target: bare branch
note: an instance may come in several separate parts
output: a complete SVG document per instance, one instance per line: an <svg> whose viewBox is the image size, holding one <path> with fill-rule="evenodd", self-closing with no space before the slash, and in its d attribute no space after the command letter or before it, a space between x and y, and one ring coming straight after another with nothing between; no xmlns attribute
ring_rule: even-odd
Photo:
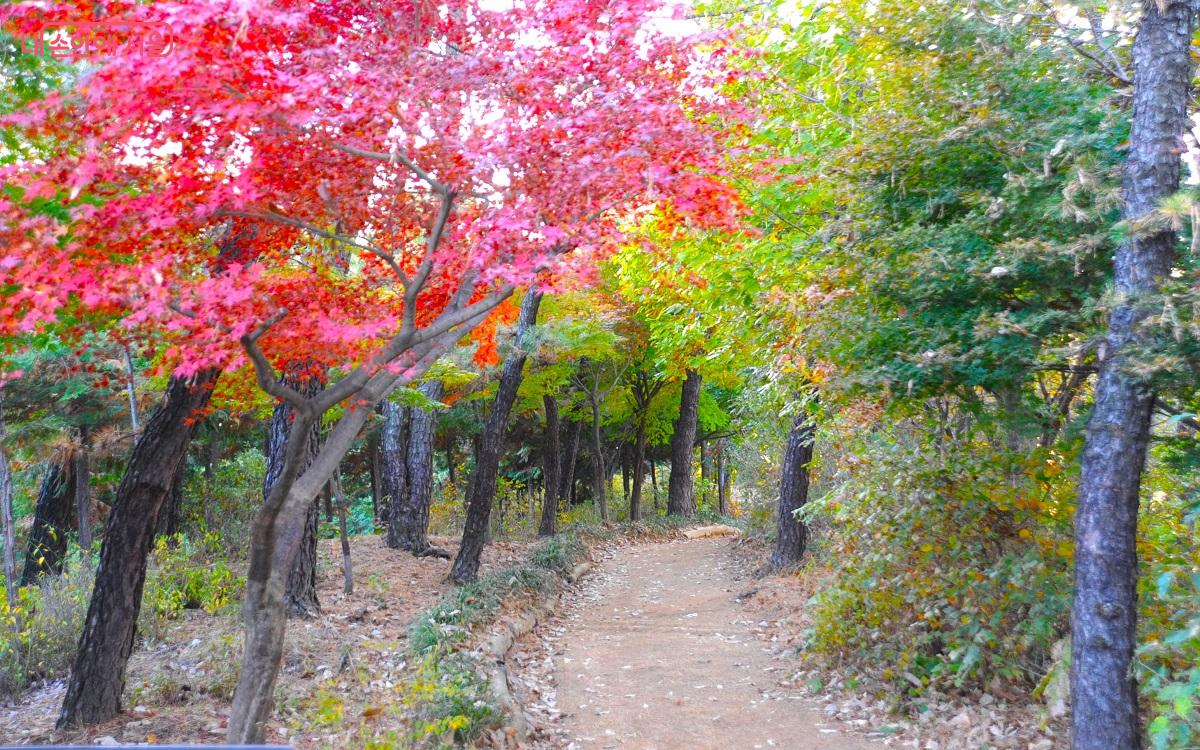
<svg viewBox="0 0 1200 750"><path fill-rule="evenodd" d="M291 404L297 411L306 415L310 414L310 402L304 395L282 382L258 345L258 340L287 315L287 309L281 309L262 323L254 330L242 336L240 342L255 368L257 383L262 390L272 396Z"/></svg>
<svg viewBox="0 0 1200 750"><path fill-rule="evenodd" d="M367 150L336 142L331 139L325 138L329 145L336 149L355 156L394 164L398 163L405 166L433 189L444 196L452 192L446 185L438 180L397 149L390 153L386 153Z"/></svg>

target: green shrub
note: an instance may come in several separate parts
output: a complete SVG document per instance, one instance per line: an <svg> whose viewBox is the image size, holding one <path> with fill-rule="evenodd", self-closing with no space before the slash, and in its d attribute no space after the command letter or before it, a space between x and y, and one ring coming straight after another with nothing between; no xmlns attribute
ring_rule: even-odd
<svg viewBox="0 0 1200 750"><path fill-rule="evenodd" d="M411 730L407 746L421 748L445 748L466 746L480 737L486 729L500 726L503 720L503 712L492 704L489 684L468 656L463 653L436 649L429 652L419 663L413 680L402 688L402 701L411 713Z"/></svg>
<svg viewBox="0 0 1200 750"><path fill-rule="evenodd" d="M82 556L78 549L72 549L61 576L46 576L38 585L20 588L16 605L10 608L6 602L0 603L0 695L13 696L38 680L60 678L68 673L75 656L95 576L92 556Z"/></svg>
<svg viewBox="0 0 1200 750"><path fill-rule="evenodd" d="M347 510L347 535L352 536L361 536L375 534L378 530L375 525L373 500L369 496L355 499ZM323 515L320 527L320 537L327 539L335 539L340 537L340 531L335 509L335 516L332 521L325 519Z"/></svg>
<svg viewBox="0 0 1200 750"><path fill-rule="evenodd" d="M181 534L170 537L159 537L151 553L139 621L139 633L152 638L161 638L168 623L178 618L184 609L201 609L212 614L230 609L240 598L245 582L243 577L237 575L226 560L220 537L208 532L198 544Z"/></svg>

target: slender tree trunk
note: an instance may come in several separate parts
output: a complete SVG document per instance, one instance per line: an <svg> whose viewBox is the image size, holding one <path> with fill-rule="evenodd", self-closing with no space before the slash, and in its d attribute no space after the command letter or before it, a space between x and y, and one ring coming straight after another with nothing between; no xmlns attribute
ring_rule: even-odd
<svg viewBox="0 0 1200 750"><path fill-rule="evenodd" d="M326 522L332 522L334 518L334 506L333 493L331 488L328 484L320 496Z"/></svg>
<svg viewBox="0 0 1200 750"><path fill-rule="evenodd" d="M582 430L582 423L568 419L564 441L565 451L561 471L559 493L559 505L570 505L574 503L573 492L576 480L577 461Z"/></svg>
<svg viewBox="0 0 1200 750"><path fill-rule="evenodd" d="M709 494L712 477L712 464L711 447L705 441L701 440L698 444L700 460L701 476L701 500L705 507L709 508Z"/></svg>
<svg viewBox="0 0 1200 750"><path fill-rule="evenodd" d="M67 549L68 533L72 526L75 513L73 500L75 496L74 463L69 455L64 455L49 464L38 495L33 524L28 539L21 582L22 587L32 585L44 574L61 574Z"/></svg>
<svg viewBox="0 0 1200 750"><path fill-rule="evenodd" d="M393 502L389 514L389 538L390 546L406 550L418 556L430 556L449 557L448 553L433 547L428 540L428 527L433 485L434 440L436 435L437 415L435 411L411 407L407 421L407 439L404 451L404 487L398 502ZM440 401L445 385L438 379L421 384L420 391L430 401Z"/></svg>
<svg viewBox="0 0 1200 750"><path fill-rule="evenodd" d="M339 473L335 473L327 488L329 495L336 498L336 502L340 541L343 561L344 587L344 594L353 594L353 573L350 547L347 529L347 513L348 505L343 490Z"/></svg>
<svg viewBox="0 0 1200 750"><path fill-rule="evenodd" d="M600 420L600 405L598 392L591 395L592 423L593 475L593 495L599 507L602 523L608 523L610 519L607 497L608 478L604 459Z"/></svg>
<svg viewBox="0 0 1200 750"><path fill-rule="evenodd" d="M632 478L629 503L630 511L630 521L638 521L641 515L640 504L645 473L646 429L644 415L639 417L633 450L632 467Z"/></svg>
<svg viewBox="0 0 1200 750"><path fill-rule="evenodd" d="M728 487L726 481L727 470L726 463L726 453L724 441L718 441L716 448L716 476L718 503L718 513L722 516L728 516L729 512L728 495Z"/></svg>
<svg viewBox="0 0 1200 750"><path fill-rule="evenodd" d="M542 295L540 291L530 290L525 296L517 323L514 349L504 362L496 396L486 422L474 468L468 485L466 518L461 546L452 566L451 578L460 584L474 581L477 577L494 497L506 426L522 379L523 368L528 355L527 349L530 330L535 324Z"/></svg>
<svg viewBox="0 0 1200 750"><path fill-rule="evenodd" d="M372 431L368 437L368 449L370 457L371 487L373 517L376 528L380 526L385 517L383 513L384 507L382 493L382 472L380 450L380 437L378 431Z"/></svg>
<svg viewBox="0 0 1200 750"><path fill-rule="evenodd" d="M630 455L630 447L627 443L623 443L620 448L620 458L622 478L622 496L624 501L628 504L630 497L630 475L631 471L629 453Z"/></svg>
<svg viewBox="0 0 1200 750"><path fill-rule="evenodd" d="M170 378L164 401L144 427L131 456L107 522L95 583L58 725L64 727L108 721L119 713L127 663L133 646L146 571L147 557L153 542L159 516L185 456L200 412L206 407L219 374L217 370L206 370L189 379Z"/></svg>
<svg viewBox="0 0 1200 750"><path fill-rule="evenodd" d="M806 549L808 534L807 526L795 513L807 503L810 484L809 467L813 457L815 430L815 423L811 414L803 408L793 422L788 438L783 459L777 519L777 541L770 560L770 567L777 569L797 564L802 558Z"/></svg>
<svg viewBox="0 0 1200 750"><path fill-rule="evenodd" d="M702 378L695 370L688 370L682 391L679 417L676 421L671 444L671 467L669 481L667 511L668 515L678 515L691 518L697 514L693 483L693 462L700 396L702 387Z"/></svg>
<svg viewBox="0 0 1200 750"><path fill-rule="evenodd" d="M87 449L87 443L88 435L86 429L80 429L80 448L73 455L74 469L74 495L76 508L79 546L86 554L90 554L92 547L90 475L90 464Z"/></svg>
<svg viewBox="0 0 1200 750"><path fill-rule="evenodd" d="M299 537L300 550L290 570L285 597L287 612L290 616L310 617L321 611L316 591L317 540L320 517L319 494L308 509L302 525L286 529L288 533ZM274 409L268 433L267 468L263 486L263 498L265 503L282 472L289 435L295 420L294 408L290 405L281 401ZM289 363L288 370L281 377L282 381L309 399L324 389L323 374L316 372L312 362ZM312 425L306 459L299 468L300 473L304 471L320 449L320 423Z"/></svg>
<svg viewBox="0 0 1200 750"><path fill-rule="evenodd" d="M15 525L13 505L14 497L13 478L4 443L6 435L6 423L2 409L2 394L0 394L0 527L3 533L3 571L5 584L6 600L11 609L16 603L17 595L16 563L15 556Z"/></svg>
<svg viewBox="0 0 1200 750"><path fill-rule="evenodd" d="M539 528L539 536L553 536L557 531L557 511L563 458L561 454L560 435L560 422L557 401L554 396L548 394L543 396L546 421L544 465L544 488L541 518Z"/></svg>
<svg viewBox="0 0 1200 750"><path fill-rule="evenodd" d="M445 457L447 462L448 478L448 483L455 486L456 482L455 457L454 455L453 444L448 444L445 450Z"/></svg>
<svg viewBox="0 0 1200 750"><path fill-rule="evenodd" d="M128 377L127 384L127 392L130 414L130 420L132 433L136 436L139 430L139 417L136 396L136 374L132 358L131 352L128 345L122 346L124 354Z"/></svg>
<svg viewBox="0 0 1200 750"><path fill-rule="evenodd" d="M1139 324L1161 305L1151 299L1170 270L1177 242L1174 231L1136 234L1116 251L1115 282L1120 299L1110 316L1106 358L1101 362L1093 409L1086 434L1075 526L1076 574L1072 621L1071 714L1074 750L1126 750L1141 746L1136 686L1131 667L1136 642L1137 584L1136 534L1140 481L1149 439L1154 393L1125 369L1128 351L1145 340ZM1161 201L1179 190L1181 169L1179 142L1189 126L1187 109L1192 85L1191 45L1196 8L1194 2L1144 2L1143 17L1133 47L1133 124L1123 176L1124 218L1133 222L1156 210Z"/></svg>

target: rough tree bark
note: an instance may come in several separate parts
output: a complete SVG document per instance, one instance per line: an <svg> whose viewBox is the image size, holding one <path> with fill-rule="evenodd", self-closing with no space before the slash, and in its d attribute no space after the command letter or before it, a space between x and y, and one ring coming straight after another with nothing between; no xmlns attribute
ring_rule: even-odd
<svg viewBox="0 0 1200 750"><path fill-rule="evenodd" d="M1074 750L1126 750L1141 746L1136 685L1131 670L1136 635L1137 579L1136 537L1139 489L1149 438L1154 393L1125 369L1129 349L1144 338L1140 324L1158 307L1151 299L1171 267L1178 240L1170 229L1138 234L1118 248L1115 258L1115 283L1120 300L1110 316L1105 359L1101 362L1092 415L1087 428L1076 518L1076 577L1072 618L1071 715ZM1187 127L1193 68L1190 52L1197 3L1166 0L1143 3L1143 17L1132 49L1134 74L1133 123L1123 175L1124 219L1135 222L1156 210L1160 201L1178 191L1181 173L1180 140Z"/></svg>
<svg viewBox="0 0 1200 750"><path fill-rule="evenodd" d="M313 501L305 516L303 525L296 529L288 528L287 532L299 538L300 550L290 570L285 597L287 612L290 616L310 617L321 611L316 591L317 536L320 517L319 495ZM295 410L291 405L281 401L274 409L267 436L267 464L263 487L263 497L265 503L282 472L287 442L295 419ZM323 389L323 373L316 372L312 362L291 363L281 379L284 384L298 391L307 398L313 397ZM303 471L316 455L320 447L320 424L312 424L307 457L298 470Z"/></svg>
<svg viewBox="0 0 1200 750"><path fill-rule="evenodd" d="M403 420L407 429L403 431L407 439L403 441L402 487L389 508L388 545L394 548L404 549L418 556L433 556L449 558L449 554L432 546L427 537L433 485L434 440L436 435L437 411L414 408L406 409L407 418ZM441 380L431 380L421 385L419 390L430 401L439 401L445 389Z"/></svg>
<svg viewBox="0 0 1200 750"><path fill-rule="evenodd" d="M544 488L542 510L539 528L539 536L553 536L557 531L557 513L563 458L561 454L560 433L560 423L557 399L547 393L543 398L546 420L544 464Z"/></svg>
<svg viewBox="0 0 1200 750"><path fill-rule="evenodd" d="M108 519L92 596L58 724L61 728L110 720L119 712L128 659L133 646L145 578L147 558L154 538L159 516L190 443L199 412L207 405L219 373L208 369L189 379L171 377L162 405L148 421L134 447Z"/></svg>
<svg viewBox="0 0 1200 750"><path fill-rule="evenodd" d="M380 434L380 481L383 504L381 513L387 524L386 544L390 549L402 549L400 530L393 525L394 511L398 510L408 493L407 460L410 409L389 400L381 405L384 421Z"/></svg>
<svg viewBox="0 0 1200 750"><path fill-rule="evenodd" d="M815 430L815 423L809 411L803 408L794 419L787 441L782 466L777 518L777 539L769 564L773 570L797 564L802 558L806 550L808 531L804 522L796 517L796 512L805 505L808 499L810 483L809 467L813 457Z"/></svg>
<svg viewBox="0 0 1200 750"><path fill-rule="evenodd" d="M377 528L384 519L383 511L380 445L380 436L379 431L372 431L367 437L367 447L370 458L370 472L373 518Z"/></svg>
<svg viewBox="0 0 1200 750"><path fill-rule="evenodd" d="M74 463L69 455L64 455L49 464L38 494L33 523L27 542L21 586L33 585L43 574L61 574L67 549L68 534L73 524L75 513L73 500L75 496Z"/></svg>
<svg viewBox="0 0 1200 750"><path fill-rule="evenodd" d="M461 546L452 566L451 578L461 584L477 579L481 553L485 542L492 502L494 497L506 425L522 379L522 371L528 355L527 348L530 330L535 325L542 292L531 290L525 295L517 322L515 347L504 363L496 394L482 434L475 467L468 484L466 518Z"/></svg>
<svg viewBox="0 0 1200 750"><path fill-rule="evenodd" d="M702 381L701 375L693 370L688 369L682 390L679 416L676 420L671 442L671 468L669 476L667 514L693 517L697 514L693 482L693 458Z"/></svg>

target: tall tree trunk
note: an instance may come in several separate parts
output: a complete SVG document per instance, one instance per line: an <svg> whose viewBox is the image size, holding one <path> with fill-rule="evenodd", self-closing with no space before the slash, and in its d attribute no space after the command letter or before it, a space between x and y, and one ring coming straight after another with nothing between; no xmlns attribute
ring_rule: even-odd
<svg viewBox="0 0 1200 750"><path fill-rule="evenodd" d="M1129 350L1145 339L1139 325L1157 306L1150 298L1170 271L1177 241L1174 231L1136 234L1116 251L1115 282L1120 300L1110 316L1106 358L1101 362L1093 409L1086 433L1075 525L1076 561L1072 630L1071 701L1072 740L1075 750L1124 750L1141 746L1136 686L1131 667L1136 638L1137 584L1136 530L1140 482L1149 439L1154 393L1124 368ZM1196 10L1193 2L1144 2L1143 17L1133 47L1133 123L1123 175L1124 219L1133 222L1156 210L1161 201L1179 190L1181 169L1179 141L1190 125L1187 114L1192 82L1191 43Z"/></svg>
<svg viewBox="0 0 1200 750"><path fill-rule="evenodd" d="M127 392L130 414L130 420L132 433L136 436L139 429L139 418L136 395L136 373L133 362L131 352L127 344L122 346L124 354L127 373Z"/></svg>
<svg viewBox="0 0 1200 750"><path fill-rule="evenodd" d="M88 432L81 428L79 436L81 445L72 458L74 465L74 485L73 492L76 508L79 546L85 553L90 554L92 547L90 471L90 464L87 449Z"/></svg>
<svg viewBox="0 0 1200 750"><path fill-rule="evenodd" d="M13 478L4 443L6 435L6 423L2 409L2 394L0 394L0 528L3 534L3 572L5 584L6 600L11 609L16 604L17 596L16 562L15 557L15 525L13 505L14 497Z"/></svg>
<svg viewBox="0 0 1200 750"><path fill-rule="evenodd" d="M594 392L590 398L592 414L592 418L593 482L593 495L599 507L602 523L608 523L610 519L607 497L607 491L609 482L604 459L600 419L601 421L599 394Z"/></svg>
<svg viewBox="0 0 1200 750"><path fill-rule="evenodd" d="M621 467L622 481L622 496L624 501L628 503L630 496L630 446L626 443L622 443L619 454Z"/></svg>
<svg viewBox="0 0 1200 750"><path fill-rule="evenodd" d="M796 564L801 560L806 549L808 533L805 523L796 516L796 512L805 505L808 499L810 483L809 467L813 457L815 430L815 422L807 409L803 408L794 419L788 438L783 459L777 517L777 541L770 559L770 567L777 569Z"/></svg>
<svg viewBox="0 0 1200 750"><path fill-rule="evenodd" d="M574 503L573 491L575 486L577 462L582 430L582 423L568 419L564 441L565 451L561 471L559 493L559 504L564 505L570 505Z"/></svg>
<svg viewBox="0 0 1200 750"><path fill-rule="evenodd" d="M693 483L693 462L700 396L702 387L702 378L696 371L688 369L682 390L679 416L675 423L671 444L671 467L669 481L667 511L668 515L678 515L691 518L697 514Z"/></svg>
<svg viewBox="0 0 1200 750"><path fill-rule="evenodd" d="M389 399L381 405L384 421L380 436L381 491L383 498L382 514L387 523L386 543L389 548L402 549L401 531L395 524L399 511L408 493L407 460L410 410Z"/></svg>
<svg viewBox="0 0 1200 750"><path fill-rule="evenodd" d="M466 518L461 546L452 566L451 578L461 584L477 579L481 555L487 531L492 502L494 497L506 426L522 379L523 368L528 355L527 349L530 330L535 324L542 295L539 291L529 290L523 301L516 328L515 347L504 363L496 395L481 438L475 466L468 485Z"/></svg>
<svg viewBox="0 0 1200 750"><path fill-rule="evenodd" d="M159 516L185 456L200 413L206 406L220 372L208 369L189 379L171 377L162 405L146 423L132 453L107 522L96 579L58 724L60 728L107 721L119 713L127 663L133 646L145 578L147 558L153 542Z"/></svg>
<svg viewBox="0 0 1200 750"><path fill-rule="evenodd" d="M319 493L308 508L302 527L288 531L299 536L299 552L290 570L285 596L287 611L289 616L310 617L321 611L316 591L317 540L320 517ZM288 439L295 418L294 407L282 401L274 409L268 433L267 454L267 466L263 487L264 504L282 473ZM281 377L282 381L309 399L324 389L323 373L317 372L312 362L289 363L288 369ZM306 459L299 468L300 473L304 470L320 450L320 424L312 425Z"/></svg>
<svg viewBox="0 0 1200 750"><path fill-rule="evenodd" d="M709 494L712 477L712 463L711 448L707 442L701 440L698 444L700 460L701 476L701 500L707 509L709 506Z"/></svg>
<svg viewBox="0 0 1200 750"><path fill-rule="evenodd" d="M454 485L456 484L456 475L454 449L453 442L447 445L445 452L445 457L447 462L448 480L449 484Z"/></svg>
<svg viewBox="0 0 1200 750"><path fill-rule="evenodd" d="M544 488L541 518L539 528L539 536L553 536L557 531L557 511L563 460L560 442L560 422L557 401L554 396L548 394L543 396L546 421L544 464Z"/></svg>
<svg viewBox="0 0 1200 750"><path fill-rule="evenodd" d="M389 546L404 549L418 556L450 556L446 553L433 547L427 537L433 485L434 440L436 435L437 415L435 411L415 408L408 409L406 445L404 451L404 488L398 502L393 502L389 514ZM445 388L441 380L432 380L420 385L420 392L431 401L440 401Z"/></svg>
<svg viewBox="0 0 1200 750"><path fill-rule="evenodd" d="M40 488L35 509L33 525L28 538L21 584L27 586L34 584L43 574L61 574L67 549L68 535L75 517L74 499L76 490L74 476L74 462L68 453L50 463Z"/></svg>

